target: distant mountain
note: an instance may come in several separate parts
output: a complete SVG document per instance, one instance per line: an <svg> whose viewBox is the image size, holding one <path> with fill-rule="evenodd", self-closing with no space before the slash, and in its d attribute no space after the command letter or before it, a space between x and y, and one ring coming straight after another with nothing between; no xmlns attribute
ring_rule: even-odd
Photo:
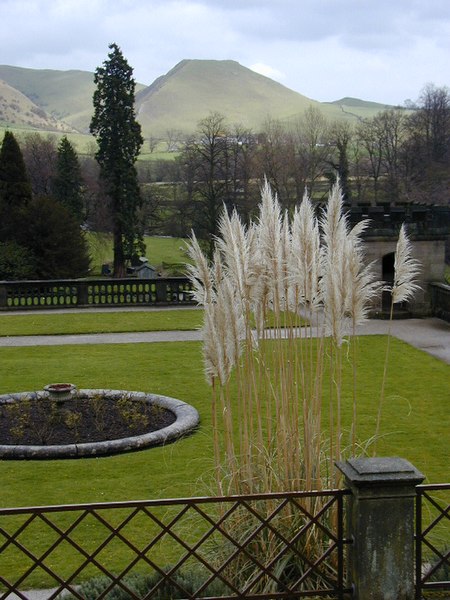
<svg viewBox="0 0 450 600"><path fill-rule="evenodd" d="M17 89L0 79L0 123L4 123L7 126L13 127L41 129L50 131L69 132L74 131L72 127L49 114L41 107Z"/></svg>
<svg viewBox="0 0 450 600"><path fill-rule="evenodd" d="M231 60L183 60L166 74L158 78L149 86L136 84L136 112L145 136L165 137L167 131L174 130L191 134L196 128L198 121L212 112L218 112L224 115L229 123L241 124L257 131L269 117L292 122L309 107L318 107L330 119L344 118L353 120L366 116L371 116L387 106L350 98L328 103L321 103L300 94ZM95 89L93 73L77 70L64 71L52 70L39 70L0 65L0 125L40 129L50 131L68 131L75 130L81 133L88 133L92 110L92 97Z"/></svg>
<svg viewBox="0 0 450 600"><path fill-rule="evenodd" d="M231 60L218 61L212 60L183 60L165 75L159 78L151 85L137 94L136 101L138 118L144 129L158 135L164 133L169 123L172 128L187 132L194 131L199 120L206 116L211 112L218 112L224 115L230 123L238 123L257 130L269 116L282 119L301 113L309 106L321 107L319 103L300 94Z"/></svg>
<svg viewBox="0 0 450 600"><path fill-rule="evenodd" d="M345 97L343 98L326 104L339 107L344 115L356 117L357 119L369 117L381 111L394 108L392 105L362 100L357 98L349 97Z"/></svg>

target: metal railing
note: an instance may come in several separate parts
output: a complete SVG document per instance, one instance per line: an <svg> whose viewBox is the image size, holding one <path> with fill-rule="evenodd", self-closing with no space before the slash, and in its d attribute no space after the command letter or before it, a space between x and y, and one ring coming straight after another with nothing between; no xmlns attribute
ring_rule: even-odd
<svg viewBox="0 0 450 600"><path fill-rule="evenodd" d="M324 597L341 599L352 591L344 586L344 546L343 521L345 490L332 490L323 492L270 494L208 498L199 498L0 509L0 598L5 599L12 593L27 599L23 591L35 587L54 588L49 598L55 598L64 591L82 599L79 582L97 576L98 598L104 598L109 591L124 590L132 599L143 596L132 585L137 572L147 576L146 598L162 597L223 599L246 598L250 599Z"/></svg>
<svg viewBox="0 0 450 600"><path fill-rule="evenodd" d="M450 484L439 484L437 485L417 485L416 517L416 599L421 600L428 593L448 590L449 594L445 596L450 597Z"/></svg>
<svg viewBox="0 0 450 600"><path fill-rule="evenodd" d="M18 281L6 281L0 282L0 310L22 310L102 306L183 305L194 304L190 292L192 288L189 279L180 277L143 280L134 278L122 279L56 280Z"/></svg>

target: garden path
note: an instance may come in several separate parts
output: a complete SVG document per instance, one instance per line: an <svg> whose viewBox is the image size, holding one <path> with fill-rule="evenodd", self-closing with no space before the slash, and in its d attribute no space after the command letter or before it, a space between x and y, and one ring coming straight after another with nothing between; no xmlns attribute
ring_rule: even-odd
<svg viewBox="0 0 450 600"><path fill-rule="evenodd" d="M45 345L101 344L166 342L185 341L197 341L201 339L201 331L169 331L147 332L64 335L16 336L0 336L0 347L30 346ZM424 319L409 319L395 320L391 322L390 329L392 335L445 362L450 364L450 323L436 318L428 318ZM389 329L389 321L372 319L357 328L356 334L361 335L387 334ZM57 312L77 312L77 309L62 309ZM42 314L49 311L31 311L26 314ZM184 310L181 308L170 308L167 310ZM141 308L139 310L153 310L155 309ZM127 309L108 309L111 310L131 310ZM85 309L89 310L106 310L104 309Z"/></svg>

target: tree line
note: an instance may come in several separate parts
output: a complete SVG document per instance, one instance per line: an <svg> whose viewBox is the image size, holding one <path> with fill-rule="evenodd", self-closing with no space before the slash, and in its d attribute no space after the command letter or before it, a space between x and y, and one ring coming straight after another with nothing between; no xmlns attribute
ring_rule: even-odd
<svg viewBox="0 0 450 600"><path fill-rule="evenodd" d="M20 146L9 131L5 135L0 154L0 278L83 276L89 271L89 261L83 229L112 232L114 243L114 276L123 276L129 263L144 253L143 233L185 237L193 229L211 253L220 211L236 209L246 221L255 213L264 179L268 180L284 208L291 211L307 190L314 201L323 202L331 184L339 176L347 204L374 205L417 203L448 204L448 186L450 178L450 90L429 84L425 87L416 104L404 109L389 109L353 124L347 120L329 122L318 109L310 108L298 118L286 121L267 119L260 132L256 133L242 126L228 124L223 114L211 113L198 123L197 131L183 138L171 131L170 140L177 139L176 150L165 159L137 160L144 141L134 111L135 84L130 67L116 44L111 44L108 58L95 72L94 112L90 129L97 143L89 155L80 156L65 136L58 144L54 137L31 133L20 139ZM155 144L151 136L147 144Z"/></svg>
<svg viewBox="0 0 450 600"><path fill-rule="evenodd" d="M41 279L84 277L89 271L89 253L81 227L84 217L81 170L75 150L67 139L63 137L54 153L54 171L48 176L44 188L39 186L45 181L40 177L33 182L28 173L23 153L14 135L6 130L0 151L0 279ZM42 155L32 151L27 157L30 162L41 161ZM49 165L44 161L39 170L46 171ZM38 139L32 135L28 140L30 146Z"/></svg>
<svg viewBox="0 0 450 600"><path fill-rule="evenodd" d="M413 109L387 109L370 118L360 119L355 125L348 121L329 122L318 109L310 108L300 117L290 122L268 119L260 133L256 134L239 126L229 126L222 115L214 113L200 121L197 132L183 143L176 160L165 164L151 163L155 179L173 183L148 185L148 194L152 201L153 225L158 228L158 217L164 217L164 227L173 226L166 231L185 236L191 227L201 239L206 240L211 252L217 229L218 215L224 206L228 209L236 208L245 220L255 212L263 181L267 178L283 207L289 211L301 201L306 190L317 204L324 201L332 184L338 175L347 205L381 205L418 203L448 205L448 187L450 180L450 93L448 89L427 85Z"/></svg>

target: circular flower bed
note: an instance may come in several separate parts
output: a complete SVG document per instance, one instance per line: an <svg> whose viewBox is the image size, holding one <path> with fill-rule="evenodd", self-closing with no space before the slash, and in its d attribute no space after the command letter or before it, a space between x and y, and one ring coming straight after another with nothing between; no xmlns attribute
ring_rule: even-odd
<svg viewBox="0 0 450 600"><path fill-rule="evenodd" d="M74 458L107 455L142 449L170 442L190 432L198 426L199 416L195 408L179 400L159 395L120 390L86 389L77 391L72 384L51 384L42 391L0 395L0 459L29 459ZM58 390L49 389L58 385Z"/></svg>

